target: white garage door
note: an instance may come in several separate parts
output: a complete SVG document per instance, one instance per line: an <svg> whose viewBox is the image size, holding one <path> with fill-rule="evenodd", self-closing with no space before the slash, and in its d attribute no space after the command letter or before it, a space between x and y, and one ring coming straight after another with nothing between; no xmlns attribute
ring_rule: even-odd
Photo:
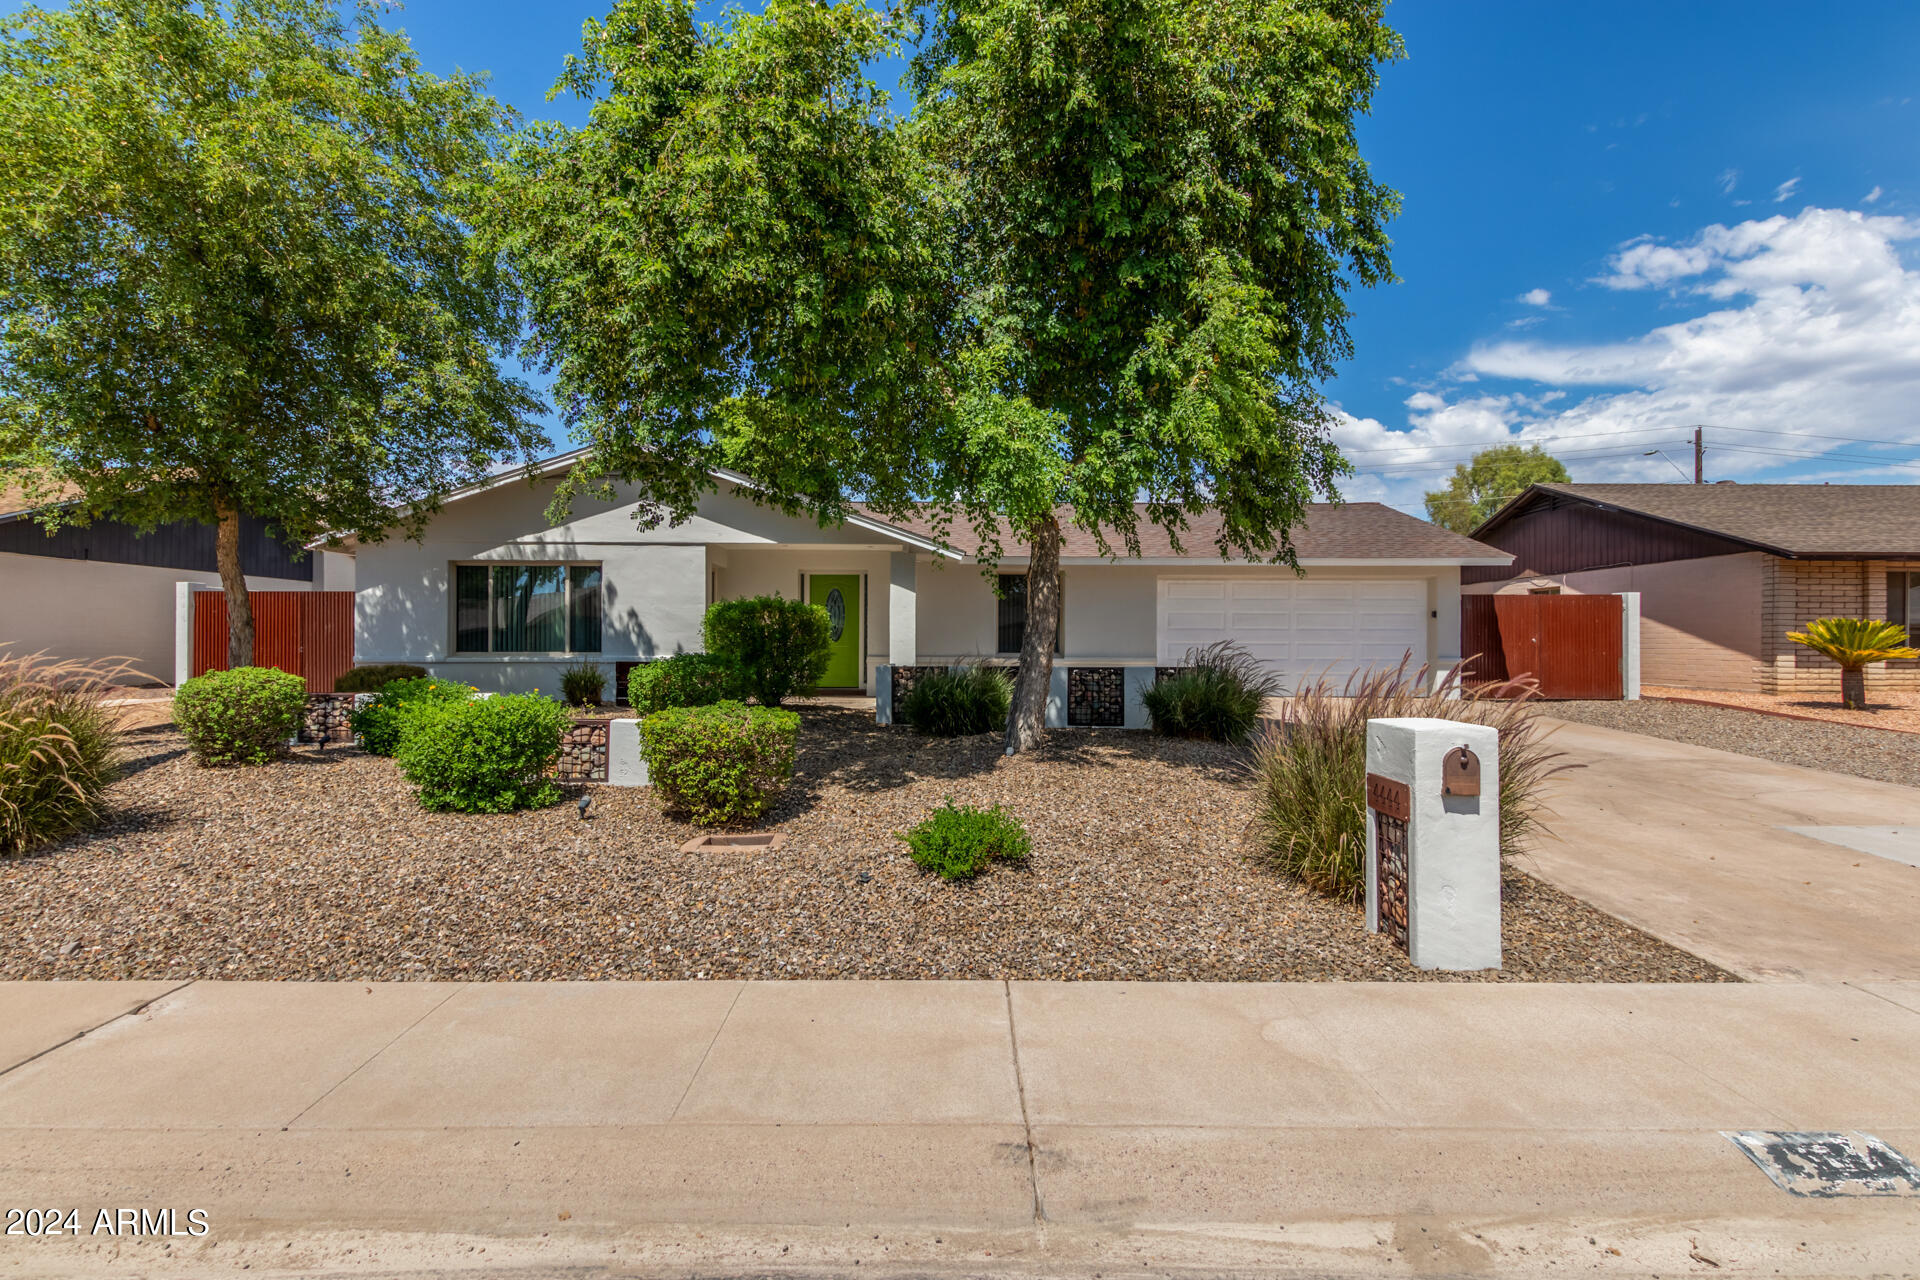
<svg viewBox="0 0 1920 1280"><path fill-rule="evenodd" d="M1290 579L1160 579L1158 619L1158 660L1164 665L1178 664L1190 648L1232 639L1281 675L1289 691L1323 676L1337 687L1358 670L1396 666L1411 651L1413 668L1427 662L1427 586L1423 580L1325 581Z"/></svg>

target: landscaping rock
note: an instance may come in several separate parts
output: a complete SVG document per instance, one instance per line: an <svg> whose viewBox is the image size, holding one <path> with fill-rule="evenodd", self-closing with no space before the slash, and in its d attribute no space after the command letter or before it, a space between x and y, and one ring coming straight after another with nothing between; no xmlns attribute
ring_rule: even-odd
<svg viewBox="0 0 1920 1280"><path fill-rule="evenodd" d="M210 770L192 765L177 734L153 729L134 736L130 775L109 789L110 817L98 831L0 866L0 978L460 979L739 978L1032 978L1128 980L1727 981L1729 976L1511 868L1506 875L1506 970L1474 975L1421 972L1365 926L1359 906L1328 901L1276 876L1250 857L1245 757L1231 748L1119 731L1054 731L1043 751L1006 759L996 735L940 742L873 724L870 712L804 705L795 781L761 827L787 833L783 848L680 850L700 830L663 818L649 789L593 787L592 821L580 822L574 802L506 816L425 813L391 762L350 748L300 753L264 768ZM1032 834L1033 856L959 886L919 872L895 837L950 797L958 804L1007 806ZM56 963L55 948L85 937L85 950Z"/></svg>

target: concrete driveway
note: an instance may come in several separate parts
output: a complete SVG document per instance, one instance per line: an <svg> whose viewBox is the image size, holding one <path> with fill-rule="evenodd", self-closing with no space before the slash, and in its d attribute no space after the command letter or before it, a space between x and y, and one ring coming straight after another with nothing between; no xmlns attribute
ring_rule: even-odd
<svg viewBox="0 0 1920 1280"><path fill-rule="evenodd" d="M1752 981L1920 979L1920 865L1920 790L1598 727L1558 722L1553 744L1582 767L1554 781L1548 822L1558 839L1544 840L1523 866L1578 897Z"/></svg>

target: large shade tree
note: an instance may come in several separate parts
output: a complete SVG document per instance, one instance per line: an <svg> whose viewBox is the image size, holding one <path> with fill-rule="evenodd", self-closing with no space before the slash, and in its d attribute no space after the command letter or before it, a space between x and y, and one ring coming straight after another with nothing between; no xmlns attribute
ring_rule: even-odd
<svg viewBox="0 0 1920 1280"><path fill-rule="evenodd" d="M327 0L77 0L62 11L22 10L0 34L0 467L33 498L79 497L41 512L46 524L110 517L144 528L181 519L213 524L231 623L229 661L251 663L253 631L239 548L243 516L262 519L283 539L303 542L328 531L377 538L394 526L415 533L444 492L541 446L537 398L494 363L520 333L511 278L470 248L460 189L483 171L513 122L474 77L425 74L403 35L382 28L367 5L348 23Z"/></svg>
<svg viewBox="0 0 1920 1280"><path fill-rule="evenodd" d="M534 352L554 369L562 410L593 446L572 487L621 478L641 487L644 519L684 519L718 467L746 473L761 501L833 520L857 497L886 515L923 502L940 530L971 524L987 563L1026 550L1028 617L1008 749L1039 738L1058 622L1058 572L1064 524L1075 524L1115 551L1135 549L1145 523L1180 535L1198 510L1217 509L1220 554L1293 562L1289 531L1341 472L1317 389L1348 349L1346 290L1388 278L1386 224L1397 198L1373 179L1353 137L1382 63L1400 52L1377 0L961 0L878 12L860 4L770 0L763 12L700 25L686 0L621 0L605 23L592 23L562 85L594 99L587 127L530 134L497 185L491 226L534 297ZM868 68L914 40L912 114L897 117Z"/></svg>
<svg viewBox="0 0 1920 1280"><path fill-rule="evenodd" d="M1504 444L1476 452L1469 462L1456 465L1445 487L1425 493L1425 510L1432 523L1468 535L1502 506L1534 483L1567 483L1571 479L1565 465L1537 445Z"/></svg>

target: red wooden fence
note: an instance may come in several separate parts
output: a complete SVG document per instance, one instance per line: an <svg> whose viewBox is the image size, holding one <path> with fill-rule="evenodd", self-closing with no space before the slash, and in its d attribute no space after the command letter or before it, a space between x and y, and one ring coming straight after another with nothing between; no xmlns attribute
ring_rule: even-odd
<svg viewBox="0 0 1920 1280"><path fill-rule="evenodd" d="M1531 676L1538 680L1543 698L1617 700L1623 696L1622 649L1622 600L1616 595L1468 595L1462 597L1462 653L1475 658L1466 682L1473 685Z"/></svg>
<svg viewBox="0 0 1920 1280"><path fill-rule="evenodd" d="M354 591L257 591L249 593L255 624L254 664L304 676L310 693L334 692L336 679L354 665ZM192 675L228 668L228 610L225 595L218 591L195 591L192 596Z"/></svg>

